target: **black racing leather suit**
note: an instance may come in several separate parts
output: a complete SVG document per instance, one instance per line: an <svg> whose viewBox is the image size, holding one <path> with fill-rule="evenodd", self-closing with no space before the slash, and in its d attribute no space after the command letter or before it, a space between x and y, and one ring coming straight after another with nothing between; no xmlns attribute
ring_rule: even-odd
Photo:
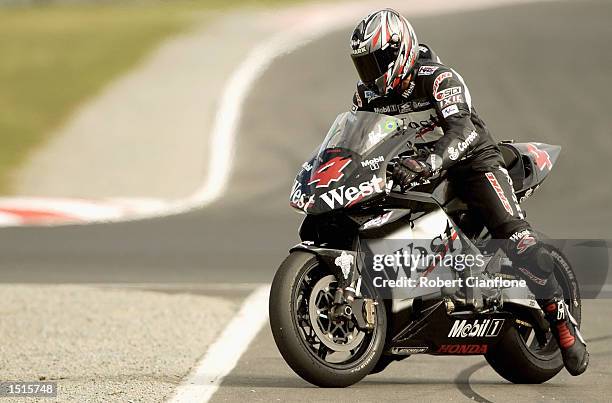
<svg viewBox="0 0 612 403"><path fill-rule="evenodd" d="M454 190L466 203L471 210L479 214L494 239L510 240L506 244L506 252L521 276L526 279L536 296L545 296L544 302L559 295L560 288L553 274L553 263L551 257L525 219L513 190L512 182L505 168L499 147L475 109L469 90L460 74L443 64L427 45L421 45L418 63L415 67L411 83L403 93L395 92L379 97L359 81L354 95L352 110L375 112L402 118L407 125L417 130L417 146L429 149L430 153L426 161L435 173L445 169Z"/></svg>

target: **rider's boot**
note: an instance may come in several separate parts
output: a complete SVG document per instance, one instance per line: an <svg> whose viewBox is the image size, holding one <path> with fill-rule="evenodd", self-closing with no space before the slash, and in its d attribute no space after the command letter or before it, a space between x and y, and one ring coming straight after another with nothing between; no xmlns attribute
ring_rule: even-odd
<svg viewBox="0 0 612 403"><path fill-rule="evenodd" d="M546 301L541 304L546 317L550 324L551 330L561 351L565 367L571 375L577 376L585 372L589 361L589 355L586 348L586 343L579 331L577 323L568 310L563 300L555 298Z"/></svg>

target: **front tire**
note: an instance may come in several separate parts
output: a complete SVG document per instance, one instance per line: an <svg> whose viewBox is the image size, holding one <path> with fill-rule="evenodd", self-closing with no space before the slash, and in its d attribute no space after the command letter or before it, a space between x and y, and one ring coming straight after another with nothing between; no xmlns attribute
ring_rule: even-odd
<svg viewBox="0 0 612 403"><path fill-rule="evenodd" d="M277 346L281 354L290 367L304 380L321 387L347 387L359 381L373 369L382 354L386 332L386 315L384 303L376 304L376 323L374 329L368 333L363 332L350 323L343 323L340 330L336 324L326 320L326 306L330 303L329 296L333 295L335 278L318 260L315 255L302 251L295 251L288 256L278 269L271 287L269 311L271 329Z"/></svg>
<svg viewBox="0 0 612 403"><path fill-rule="evenodd" d="M485 355L486 360L496 372L508 381L519 384L538 384L548 381L560 372L564 366L562 356L555 340L550 332L546 335L547 343L538 343L537 339L529 334L535 331L520 323L527 323L517 321L516 326L507 331L501 341ZM551 246L546 246L555 262L554 274L562 289L566 305L579 325L581 318L581 300L576 278L566 257L557 249Z"/></svg>

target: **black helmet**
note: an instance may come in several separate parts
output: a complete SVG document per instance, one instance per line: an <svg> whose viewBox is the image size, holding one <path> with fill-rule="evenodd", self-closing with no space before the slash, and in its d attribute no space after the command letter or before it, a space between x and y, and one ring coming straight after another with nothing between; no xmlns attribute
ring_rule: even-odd
<svg viewBox="0 0 612 403"><path fill-rule="evenodd" d="M398 88L403 80L408 77L413 70L418 58L419 48L417 39L411 24L395 10L385 9L369 15L358 24L351 37L352 59L362 82L379 95L385 95L390 91Z"/></svg>

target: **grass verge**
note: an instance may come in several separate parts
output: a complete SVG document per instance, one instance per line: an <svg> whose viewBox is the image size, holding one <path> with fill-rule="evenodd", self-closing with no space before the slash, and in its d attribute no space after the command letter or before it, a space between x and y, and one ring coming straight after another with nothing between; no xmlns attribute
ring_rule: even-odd
<svg viewBox="0 0 612 403"><path fill-rule="evenodd" d="M147 0L82 4L48 3L44 5L0 8L0 193L10 192L11 171L22 163L32 149L43 143L83 101L97 93L103 86L135 65L162 40L187 29L197 21L203 21L207 12L238 6L276 5L286 3L282 0L235 0L231 1L211 0L188 1L184 0Z"/></svg>

